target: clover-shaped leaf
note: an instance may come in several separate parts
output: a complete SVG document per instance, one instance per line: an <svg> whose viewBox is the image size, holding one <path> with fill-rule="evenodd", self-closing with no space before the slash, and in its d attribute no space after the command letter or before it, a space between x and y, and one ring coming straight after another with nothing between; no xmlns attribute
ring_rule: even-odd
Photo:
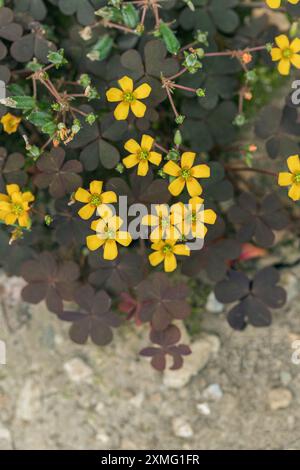
<svg viewBox="0 0 300 470"><path fill-rule="evenodd" d="M249 193L242 193L238 199L238 204L231 207L228 213L229 219L240 227L237 233L237 237L239 241L244 242L248 241L252 239L259 245L263 247L268 247L272 246L275 240L275 236L272 230L281 230L286 227L289 221L286 213L283 209L279 198L273 193L268 195L259 203L257 203L255 198Z"/></svg>
<svg viewBox="0 0 300 470"><path fill-rule="evenodd" d="M127 253L125 252L116 258L116 260L112 261L103 260L103 258L96 253L91 253L89 256L89 264L92 269L88 279L93 286L100 287L104 286L109 290L116 292L126 291L133 288L141 281L143 274L141 267L142 259L137 253Z"/></svg>
<svg viewBox="0 0 300 470"><path fill-rule="evenodd" d="M59 244L66 246L72 244L77 247L81 245L85 244L86 237L90 232L89 224L78 216L78 211L80 208L80 204L76 203L69 205L67 200L57 200L55 204L55 214L53 217L53 222L51 225L55 231L55 237Z"/></svg>
<svg viewBox="0 0 300 470"><path fill-rule="evenodd" d="M227 318L230 325L233 329L242 330L246 328L248 323L256 327L265 327L270 325L272 320L269 308L281 308L284 304L286 300L286 293L284 289L277 285L280 279L278 272L272 267L267 267L258 272L252 281L243 273L231 270L228 274L226 279L218 283L215 288L215 294L217 299L223 303L228 303L239 302L227 313Z"/></svg>
<svg viewBox="0 0 300 470"><path fill-rule="evenodd" d="M187 301L188 293L188 288L186 284L182 283L172 285L166 275L162 273L156 273L155 275L139 284L136 289L137 297L141 304L140 314L140 318L143 322L147 321L151 322L153 328L159 331L164 330L171 324L174 319L185 319L190 313L191 308Z"/></svg>
<svg viewBox="0 0 300 470"><path fill-rule="evenodd" d="M27 174L23 169L25 161L24 156L20 153L13 153L9 155L4 147L0 147L0 192L5 192L5 188L6 184L15 183L22 187L26 183L27 179Z"/></svg>
<svg viewBox="0 0 300 470"><path fill-rule="evenodd" d="M47 8L46 8L44 0L14 0L14 7L16 12L27 13L33 18L38 21L40 21L44 20L47 14Z"/></svg>
<svg viewBox="0 0 300 470"><path fill-rule="evenodd" d="M69 160L65 162L65 151L61 148L51 149L51 152L43 154L39 159L37 163L37 168L40 172L34 177L34 182L38 188L42 189L49 188L49 192L53 198L58 198L62 197L65 195L71 193L76 189L81 186L82 180L78 173L82 172L82 164L76 160Z"/></svg>
<svg viewBox="0 0 300 470"><path fill-rule="evenodd" d="M118 327L121 322L118 316L111 311L111 299L107 293L103 290L97 292L89 285L84 285L78 289L74 295L74 299L79 307L79 311L64 311L58 314L60 319L72 323L69 333L71 339L78 344L85 344L89 337L97 345L103 346L109 344L113 338L112 328Z"/></svg>
<svg viewBox="0 0 300 470"><path fill-rule="evenodd" d="M74 290L76 285L75 281L79 278L79 269L76 263L69 261L58 264L52 254L48 252L42 252L36 259L30 260L24 263L21 269L22 277L27 281L28 285L23 288L22 293L23 300L29 303L37 304L45 300L48 308L51 312L58 313L62 311L63 307L63 300L72 300Z"/></svg>
<svg viewBox="0 0 300 470"><path fill-rule="evenodd" d="M29 62L35 56L39 62L45 63L49 62L47 57L50 51L55 51L56 49L55 45L44 37L40 31L30 33L15 41L12 45L10 49L11 56L18 62L22 63Z"/></svg>
<svg viewBox="0 0 300 470"><path fill-rule="evenodd" d="M150 334L150 340L155 344L159 345L159 347L148 347L140 351L140 355L146 357L152 357L151 364L156 370L161 371L165 370L166 366L166 356L169 355L173 358L173 363L170 369L172 370L176 370L182 367L183 363L183 356L191 354L191 350L188 345L178 344L181 336L180 331L175 325L171 325L163 331L158 331L152 330Z"/></svg>

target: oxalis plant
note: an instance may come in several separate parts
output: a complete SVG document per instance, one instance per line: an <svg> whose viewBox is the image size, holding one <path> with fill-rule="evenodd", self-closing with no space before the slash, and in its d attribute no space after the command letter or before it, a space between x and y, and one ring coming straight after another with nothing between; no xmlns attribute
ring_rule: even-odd
<svg viewBox="0 0 300 470"><path fill-rule="evenodd" d="M1 96L0 201L0 262L8 274L21 276L27 281L21 295L26 302L37 304L45 300L48 308L59 319L70 323L69 337L78 344L93 343L101 347L112 341L114 329L129 321L149 324L149 344L139 354L150 358L152 366L159 370L180 368L191 349L182 343L178 321L182 319L190 330L200 323L200 315L208 293L213 290L218 301L230 305L226 318L233 329L244 330L247 326L264 327L271 325L271 310L284 306L287 294L279 285L282 254L293 243L298 250L293 234L299 235L300 166L297 85L291 78L300 67L299 0L255 2L239 0L26 0L0 1L0 78L5 95Z"/></svg>

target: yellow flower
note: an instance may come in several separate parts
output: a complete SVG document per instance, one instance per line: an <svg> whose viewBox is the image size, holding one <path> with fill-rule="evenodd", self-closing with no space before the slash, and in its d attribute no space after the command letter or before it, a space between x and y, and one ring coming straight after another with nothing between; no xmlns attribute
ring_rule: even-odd
<svg viewBox="0 0 300 470"><path fill-rule="evenodd" d="M4 221L8 225L14 225L17 221L21 228L22 227L29 228L31 224L31 221L28 213L30 209L29 203L34 201L35 198L31 192L27 191L23 193L20 190L19 186L16 184L11 184L6 186L7 195L3 194L0 194L0 220Z"/></svg>
<svg viewBox="0 0 300 470"><path fill-rule="evenodd" d="M279 61L278 68L279 73L283 75L288 75L290 71L291 64L295 66L298 70L300 67L300 54L298 54L300 51L300 38L295 38L290 44L290 42L287 36L282 34L276 37L275 41L278 47L271 48L271 56L273 61Z"/></svg>
<svg viewBox="0 0 300 470"><path fill-rule="evenodd" d="M114 260L118 255L118 250L117 243L127 247L132 241L132 237L128 232L119 230L123 223L123 220L118 216L114 215L111 209L107 206L102 205L98 210L99 214L101 218L92 222L91 229L95 231L97 235L91 235L86 238L87 246L89 250L94 251L102 247L104 251L102 256L106 260Z"/></svg>
<svg viewBox="0 0 300 470"><path fill-rule="evenodd" d="M115 109L114 114L116 120L123 120L127 119L130 109L136 117L140 118L144 117L146 110L146 105L139 100L147 98L150 94L152 89L149 84L145 83L141 85L134 90L133 87L133 80L127 76L123 76L118 82L121 88L110 88L106 93L107 100L110 102L120 102Z"/></svg>
<svg viewBox="0 0 300 470"><path fill-rule="evenodd" d="M149 260L151 265L155 267L164 261L164 268L165 272L173 272L177 268L177 264L176 255L189 256L190 252L189 248L184 244L177 244L177 239L169 239L165 240L161 240L157 242L152 244L151 248L155 251L149 255Z"/></svg>
<svg viewBox="0 0 300 470"><path fill-rule="evenodd" d="M9 134L15 133L18 129L20 123L22 119L9 113L7 113L2 117L0 121L3 126L5 132Z"/></svg>
<svg viewBox="0 0 300 470"><path fill-rule="evenodd" d="M290 186L288 195L292 200L297 201L300 199L300 162L299 155L292 155L287 160L287 164L290 172L283 172L279 173L278 180L278 184L281 186Z"/></svg>
<svg viewBox="0 0 300 470"><path fill-rule="evenodd" d="M188 192L191 197L198 196L202 193L202 188L200 184L196 178L206 178L210 177L210 168L204 164L193 166L196 154L192 152L186 152L182 154L180 166L176 163L172 161L170 161L164 165L163 170L165 173L173 177L177 178L171 182L168 189L173 196L178 196L183 190L186 185Z"/></svg>
<svg viewBox="0 0 300 470"><path fill-rule="evenodd" d="M172 206L172 211L177 220L176 225L177 229L186 237L191 233L194 238L203 239L206 235L208 228L203 224L208 224L212 225L215 224L217 216L215 212L211 209L204 209L204 200L199 197L194 197L189 200L188 206L180 202Z"/></svg>
<svg viewBox="0 0 300 470"><path fill-rule="evenodd" d="M267 5L271 8L276 9L280 7L282 2L282 0L266 0ZM299 1L300 0L286 0L290 3L296 5Z"/></svg>
<svg viewBox="0 0 300 470"><path fill-rule="evenodd" d="M91 182L89 187L89 191L82 188L78 188L74 196L75 200L86 204L77 212L82 219L87 220L92 217L97 208L98 208L103 204L108 204L117 202L117 195L112 191L102 192L103 182L95 180Z"/></svg>
<svg viewBox="0 0 300 470"><path fill-rule="evenodd" d="M176 220L175 216L172 211L172 206L170 212L168 205L162 204L154 206L156 214L147 215L142 218L142 224L148 226L153 227L150 236L150 240L153 242L158 241L162 239L173 239L177 240L181 235L180 229L176 227L175 224L179 225L179 220Z"/></svg>
<svg viewBox="0 0 300 470"><path fill-rule="evenodd" d="M125 143L124 148L131 154L123 159L123 163L126 168L131 168L138 165L137 175L141 176L146 176L149 170L149 162L155 165L159 165L162 159L162 155L156 152L151 150L153 146L154 140L151 136L147 135L143 135L140 146L133 138L129 140Z"/></svg>

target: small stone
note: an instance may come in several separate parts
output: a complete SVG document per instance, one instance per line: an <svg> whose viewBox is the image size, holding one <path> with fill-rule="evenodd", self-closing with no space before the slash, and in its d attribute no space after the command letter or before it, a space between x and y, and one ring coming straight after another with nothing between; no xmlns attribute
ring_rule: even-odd
<svg viewBox="0 0 300 470"><path fill-rule="evenodd" d="M178 417L173 420L172 423L173 433L174 431L175 436L186 439L192 438L194 434L191 425L183 418L182 417Z"/></svg>
<svg viewBox="0 0 300 470"><path fill-rule="evenodd" d="M287 408L290 404L292 400L292 395L290 391L290 390L283 388L275 388L270 391L268 395L270 409L274 411Z"/></svg>
<svg viewBox="0 0 300 470"><path fill-rule="evenodd" d="M142 392L132 397L129 401L129 403L133 406L137 408L140 408L145 398L143 393Z"/></svg>
<svg viewBox="0 0 300 470"><path fill-rule="evenodd" d="M210 313L221 313L224 309L224 304L220 303L216 298L214 292L212 291L209 295L207 299L206 308Z"/></svg>
<svg viewBox="0 0 300 470"><path fill-rule="evenodd" d="M287 371L282 371L280 374L281 383L285 386L286 386L291 382L292 378L291 374Z"/></svg>
<svg viewBox="0 0 300 470"><path fill-rule="evenodd" d="M75 382L73 383L89 382L92 375L92 370L82 359L78 358L73 358L64 364L64 369L67 373L71 381Z"/></svg>
<svg viewBox="0 0 300 470"><path fill-rule="evenodd" d="M98 414L102 414L102 413L104 409L105 408L103 403L101 402L97 403L97 404L95 408L95 410Z"/></svg>
<svg viewBox="0 0 300 470"><path fill-rule="evenodd" d="M102 443L103 444L107 444L109 441L109 437L106 433L102 432L101 432L96 435L96 440Z"/></svg>
<svg viewBox="0 0 300 470"><path fill-rule="evenodd" d="M0 425L0 451L3 450L12 450L13 446L12 445L12 439L10 431L6 428L1 425L1 422Z"/></svg>
<svg viewBox="0 0 300 470"><path fill-rule="evenodd" d="M293 300L298 297L299 293L299 282L297 277L294 273L289 271L285 271L283 274L282 279L282 283L286 290L287 294L287 303L289 303Z"/></svg>
<svg viewBox="0 0 300 470"><path fill-rule="evenodd" d="M197 404L197 409L202 415L206 416L210 415L211 411L209 406L208 403L204 402L205 403L201 403Z"/></svg>
<svg viewBox="0 0 300 470"><path fill-rule="evenodd" d="M212 357L219 351L220 345L220 339L216 336L207 334L203 334L201 338L190 345L192 351L191 355L185 357L183 367L176 371L174 371L167 369L164 373L163 381L165 386L169 388L178 389L183 387L188 384L192 377L198 374L207 364Z"/></svg>
<svg viewBox="0 0 300 470"><path fill-rule="evenodd" d="M32 421L37 414L40 408L40 399L41 393L38 384L30 379L28 379L25 383L24 387L21 390L17 403L16 415L17 419L19 419L23 421L28 422Z"/></svg>
<svg viewBox="0 0 300 470"><path fill-rule="evenodd" d="M203 391L202 395L204 399L211 400L216 400L214 401L220 400L223 396L223 392L219 384L211 384Z"/></svg>

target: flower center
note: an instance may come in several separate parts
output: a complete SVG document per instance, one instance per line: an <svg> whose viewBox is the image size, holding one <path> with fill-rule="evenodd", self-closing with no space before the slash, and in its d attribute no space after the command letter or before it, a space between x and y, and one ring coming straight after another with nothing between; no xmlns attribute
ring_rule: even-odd
<svg viewBox="0 0 300 470"><path fill-rule="evenodd" d="M169 217L162 217L161 222L162 229L163 228L167 228L170 224L170 222Z"/></svg>
<svg viewBox="0 0 300 470"><path fill-rule="evenodd" d="M149 152L146 150L144 150L142 149L139 154L139 158L142 160L147 160L149 155Z"/></svg>
<svg viewBox="0 0 300 470"><path fill-rule="evenodd" d="M135 101L135 99L134 94L131 92L124 92L123 95L123 101L129 103L133 103L131 102Z"/></svg>
<svg viewBox="0 0 300 470"><path fill-rule="evenodd" d="M12 212L16 215L21 215L23 212L23 206L20 204L13 204L12 207Z"/></svg>
<svg viewBox="0 0 300 470"><path fill-rule="evenodd" d="M105 229L105 234L107 239L115 239L115 234L116 236L115 230L107 227Z"/></svg>
<svg viewBox="0 0 300 470"><path fill-rule="evenodd" d="M285 48L287 49L284 49L282 54L284 58L288 59L291 58L291 57L293 53L293 51L289 48Z"/></svg>
<svg viewBox="0 0 300 470"><path fill-rule="evenodd" d="M172 246L169 244L165 244L163 248L163 253L166 254L171 253L172 251Z"/></svg>
<svg viewBox="0 0 300 470"><path fill-rule="evenodd" d="M295 183L300 184L300 173L297 173L294 178Z"/></svg>
<svg viewBox="0 0 300 470"><path fill-rule="evenodd" d="M99 194L93 194L90 199L90 205L97 207L101 204L102 200L101 195Z"/></svg>
<svg viewBox="0 0 300 470"><path fill-rule="evenodd" d="M181 175L182 177L186 179L188 179L190 176L190 169L188 169L184 168L183 170L182 168Z"/></svg>

